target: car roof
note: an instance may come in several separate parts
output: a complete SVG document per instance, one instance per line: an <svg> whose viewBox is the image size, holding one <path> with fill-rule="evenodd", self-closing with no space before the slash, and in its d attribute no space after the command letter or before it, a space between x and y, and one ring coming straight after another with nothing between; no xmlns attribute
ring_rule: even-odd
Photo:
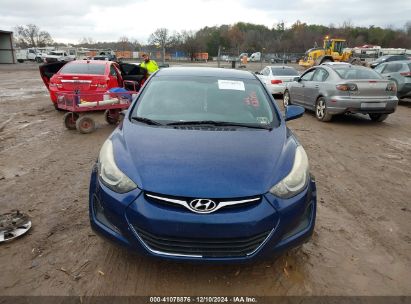
<svg viewBox="0 0 411 304"><path fill-rule="evenodd" d="M291 66L281 65L271 65L273 66L268 66L266 67L273 68L280 68L287 69L285 68L291 69L295 69L295 68Z"/></svg>
<svg viewBox="0 0 411 304"><path fill-rule="evenodd" d="M323 62L325 63L321 63L321 65L327 65L331 66L338 65L350 65L350 63L344 62Z"/></svg>
<svg viewBox="0 0 411 304"><path fill-rule="evenodd" d="M251 72L232 69L217 68L209 67L171 67L166 69L160 69L154 76L158 77L165 76L193 76L216 77L237 78L246 79L255 79L255 76Z"/></svg>
<svg viewBox="0 0 411 304"><path fill-rule="evenodd" d="M84 65L84 63L93 64L102 64L106 65L114 62L110 61L98 60L75 60L73 61L68 62L71 64L79 64L83 63Z"/></svg>
<svg viewBox="0 0 411 304"><path fill-rule="evenodd" d="M377 59L377 60L380 59L390 58L396 56L402 56L407 57L407 55L405 54L393 54L389 55L384 55L378 58Z"/></svg>
<svg viewBox="0 0 411 304"><path fill-rule="evenodd" d="M411 59L409 60L403 60L391 61L383 63L381 64L399 64L397 63L405 64L403 63L407 64L411 63Z"/></svg>

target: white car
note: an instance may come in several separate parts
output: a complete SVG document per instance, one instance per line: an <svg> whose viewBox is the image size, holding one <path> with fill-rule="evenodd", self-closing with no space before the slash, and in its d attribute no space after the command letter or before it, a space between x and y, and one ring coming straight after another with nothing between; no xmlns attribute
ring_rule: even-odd
<svg viewBox="0 0 411 304"><path fill-rule="evenodd" d="M274 66L267 66L261 71L256 73L263 83L264 83L271 94L283 94L286 88L288 82L292 82L299 76L299 72L295 68L288 66L281 66L278 65Z"/></svg>

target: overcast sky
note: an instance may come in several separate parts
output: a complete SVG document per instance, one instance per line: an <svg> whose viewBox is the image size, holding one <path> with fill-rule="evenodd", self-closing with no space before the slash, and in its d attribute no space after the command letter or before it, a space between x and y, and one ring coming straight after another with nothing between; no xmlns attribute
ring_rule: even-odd
<svg viewBox="0 0 411 304"><path fill-rule="evenodd" d="M155 29L165 27L172 31L191 30L195 31L205 26L210 26L226 24L233 24L240 21L266 25L269 29L282 20L289 26L297 20L311 24L340 25L345 21L349 21L355 26L367 26L372 25L386 27L403 28L406 22L411 20L411 0L364 0L358 1L348 0L342 1L320 0L190 0L88 0L0 0L0 30L12 30L17 25L23 25L32 23L49 32L55 41L70 43L77 43L84 37L91 37L96 41L116 41L122 36L136 39L141 43L146 43L149 36Z"/></svg>

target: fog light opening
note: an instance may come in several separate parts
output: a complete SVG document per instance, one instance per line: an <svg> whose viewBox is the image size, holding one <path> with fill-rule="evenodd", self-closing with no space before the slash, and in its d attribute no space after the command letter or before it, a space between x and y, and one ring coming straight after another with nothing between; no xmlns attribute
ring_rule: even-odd
<svg viewBox="0 0 411 304"><path fill-rule="evenodd" d="M306 229L309 225L311 220L313 204L310 204L306 209L306 210L299 224L293 229L287 233L282 237L283 240L288 238Z"/></svg>
<svg viewBox="0 0 411 304"><path fill-rule="evenodd" d="M104 208L96 195L94 195L93 198L93 209L96 219L102 224L108 228L121 235L121 231L114 225L108 220L104 213Z"/></svg>

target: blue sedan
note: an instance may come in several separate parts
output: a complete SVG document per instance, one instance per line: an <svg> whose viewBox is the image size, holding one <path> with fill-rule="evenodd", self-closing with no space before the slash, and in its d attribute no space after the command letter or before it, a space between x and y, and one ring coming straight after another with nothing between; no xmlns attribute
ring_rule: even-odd
<svg viewBox="0 0 411 304"><path fill-rule="evenodd" d="M298 106L288 106L283 117L272 96L258 78L250 72L210 68L170 68L158 71L148 80L126 113L123 121L104 143L91 176L89 198L89 207L91 225L96 232L135 251L152 256L174 260L216 262L238 262L273 256L308 240L313 232L316 215L316 185L310 173L308 159L305 151L293 134L286 126L285 121L303 116L304 109Z"/></svg>

